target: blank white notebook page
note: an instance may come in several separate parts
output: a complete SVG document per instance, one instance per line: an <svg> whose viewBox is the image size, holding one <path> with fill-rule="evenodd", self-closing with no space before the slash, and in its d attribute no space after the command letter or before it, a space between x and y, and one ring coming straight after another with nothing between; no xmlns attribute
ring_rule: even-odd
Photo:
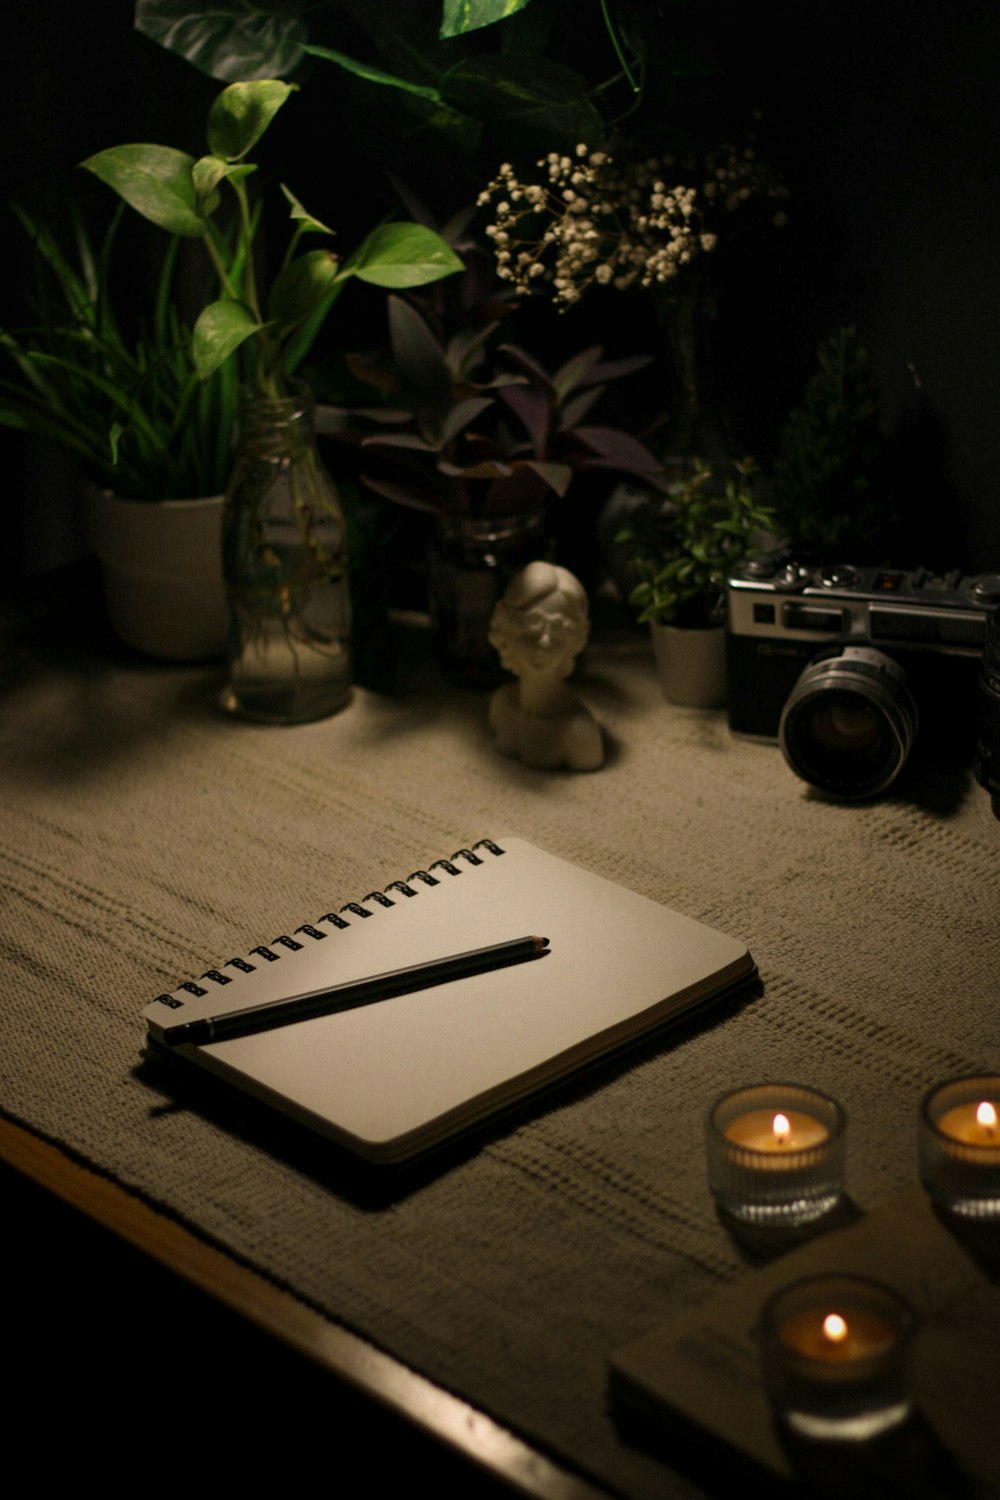
<svg viewBox="0 0 1000 1500"><path fill-rule="evenodd" d="M342 908L349 926L318 939L299 933L302 948L220 987L201 981L212 992L200 999L176 990L182 1010L155 1004L145 1011L153 1037L162 1025L186 1021L532 934L549 938L550 950L544 957L341 1012L182 1052L206 1054L197 1060L246 1087L375 1153L398 1138L443 1127L454 1112L476 1115L587 1060L753 970L744 944L516 838L500 838L501 855L479 848L480 866L456 861L457 875L435 867L436 886L410 881L413 897L387 887L391 908L366 900L367 918Z"/></svg>

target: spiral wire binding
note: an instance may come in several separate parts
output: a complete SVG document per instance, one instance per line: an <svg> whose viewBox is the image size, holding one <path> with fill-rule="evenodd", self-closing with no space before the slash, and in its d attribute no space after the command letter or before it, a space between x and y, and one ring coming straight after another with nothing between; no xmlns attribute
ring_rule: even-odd
<svg viewBox="0 0 1000 1500"><path fill-rule="evenodd" d="M402 880L394 880L382 890L372 891L359 902L348 902L336 912L329 912L317 918L315 923L305 923L294 929L296 936L280 935L249 950L249 954L267 963L278 962L283 955L272 950L280 946L291 952L300 951L305 945L296 939L299 933L314 941L323 940L330 934L320 930L318 923L326 923L336 930L348 928L353 924L341 914L347 912L362 921L376 914L363 903L385 908L396 905L398 897L411 898L420 894L413 881L431 887L441 884L441 878L429 872L440 869L453 878L465 872L456 862L460 860L472 867L484 865L484 860L476 851L483 849L496 857L506 852L491 839L481 839L471 846L455 851L450 858L436 860L425 870L417 870ZM231 983L234 976L225 974L218 968L211 968L198 977L221 986ZM225 962L221 968L234 968L243 974L252 972L259 966L239 956ZM176 987L198 999L210 992L194 981L187 981ZM172 1009L182 1008L184 1002L171 993L162 993L154 999ZM390 897L389 891L398 892L397 898Z"/></svg>

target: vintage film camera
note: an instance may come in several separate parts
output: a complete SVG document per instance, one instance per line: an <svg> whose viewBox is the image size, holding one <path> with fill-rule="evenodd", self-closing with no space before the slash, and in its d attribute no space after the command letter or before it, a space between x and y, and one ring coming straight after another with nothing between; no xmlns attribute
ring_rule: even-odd
<svg viewBox="0 0 1000 1500"><path fill-rule="evenodd" d="M989 618L1000 601L1000 573L976 576L848 565L809 566L777 553L745 562L727 582L727 674L730 727L735 734L778 741L788 765L800 777L830 795L846 799L868 798L888 788L906 763L920 727L921 740L972 756L977 689Z"/></svg>
<svg viewBox="0 0 1000 1500"><path fill-rule="evenodd" d="M987 629L986 641L979 681L979 715L975 757L975 772L978 783L990 794L993 815L1000 820L1000 607L992 613Z"/></svg>

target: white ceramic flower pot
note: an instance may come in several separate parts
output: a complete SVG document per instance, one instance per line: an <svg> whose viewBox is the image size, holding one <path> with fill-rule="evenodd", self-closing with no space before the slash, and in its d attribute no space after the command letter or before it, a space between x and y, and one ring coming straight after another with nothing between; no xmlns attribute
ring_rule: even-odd
<svg viewBox="0 0 1000 1500"><path fill-rule="evenodd" d="M658 674L665 697L674 704L702 708L720 708L726 703L725 632L721 625L703 629L651 624L651 631Z"/></svg>
<svg viewBox="0 0 1000 1500"><path fill-rule="evenodd" d="M225 653L226 614L221 562L221 535L223 496L154 502L125 499L92 485L84 495L89 541L101 564L107 613L114 629L125 642L145 654L165 660L189 661L219 658Z"/></svg>

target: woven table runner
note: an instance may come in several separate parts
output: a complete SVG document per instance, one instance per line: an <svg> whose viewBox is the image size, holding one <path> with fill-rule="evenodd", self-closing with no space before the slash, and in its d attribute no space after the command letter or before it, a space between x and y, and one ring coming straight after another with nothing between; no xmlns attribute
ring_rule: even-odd
<svg viewBox="0 0 1000 1500"><path fill-rule="evenodd" d="M745 1262L716 1217L704 1178L703 1114L722 1089L772 1076L810 1083L836 1096L849 1113L848 1193L864 1209L914 1180L917 1102L936 1079L997 1065L997 824L968 771L916 772L898 792L871 806L833 806L793 778L776 748L732 740L722 714L672 708L661 699L646 641L638 636L590 650L577 684L608 733L608 763L593 775L545 774L496 756L486 729L486 697L444 688L425 667L398 699L363 693L337 718L287 730L233 722L216 710L217 669L159 667L121 656L12 651L2 702L3 1009L0 1107L391 1353L615 1490L637 1498L698 1492L618 1436L605 1395L609 1352L740 1275ZM507 1121L481 1141L389 1192L345 1168L322 1142L214 1085L179 1085L142 1059L141 1007L160 991L474 841L513 833L745 940L760 965L765 993L734 1016L651 1047L619 1066Z"/></svg>

